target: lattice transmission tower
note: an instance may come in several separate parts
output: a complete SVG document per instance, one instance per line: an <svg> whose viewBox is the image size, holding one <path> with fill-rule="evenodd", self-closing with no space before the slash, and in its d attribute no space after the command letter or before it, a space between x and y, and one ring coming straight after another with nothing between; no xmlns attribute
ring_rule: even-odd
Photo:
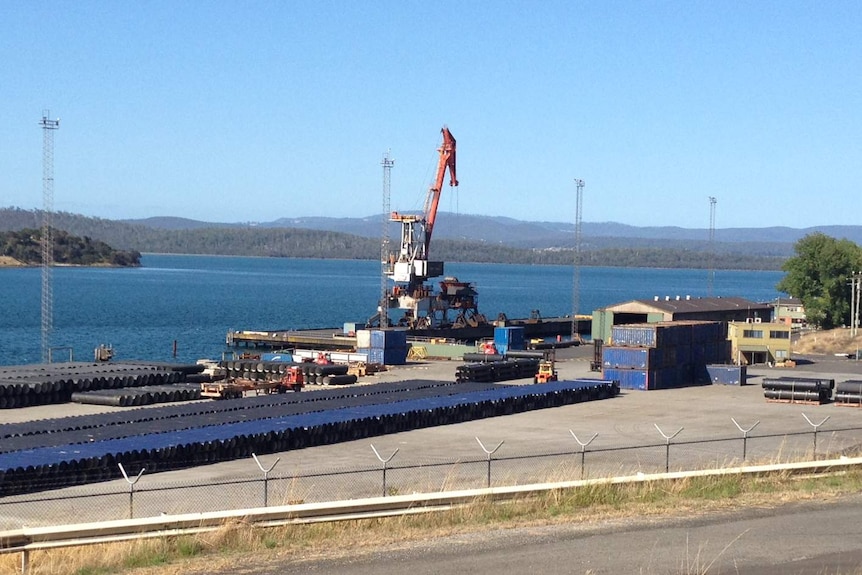
<svg viewBox="0 0 862 575"><path fill-rule="evenodd" d="M53 255L53 231L52 222L54 186L53 161L54 133L59 127L59 120L49 120L49 111L45 110L40 123L43 130L43 206L41 232L41 254L42 258L41 277L41 354L43 363L48 363L50 359L50 348L51 334L53 330L53 298L52 277Z"/></svg>
<svg viewBox="0 0 862 575"><path fill-rule="evenodd" d="M383 168L383 206L381 242L381 261L382 265L381 274L380 299L380 325L381 329L388 327L389 323L388 318L388 289L389 251L389 221L391 216L390 212L391 182L391 170L394 165L394 159L391 158L389 150L384 155L381 164Z"/></svg>
<svg viewBox="0 0 862 575"><path fill-rule="evenodd" d="M709 196L710 208L709 234L708 257L708 296L712 298L713 294L715 272L715 249L714 245L715 237L715 224L716 198Z"/></svg>
<svg viewBox="0 0 862 575"><path fill-rule="evenodd" d="M585 185L583 180L579 179L575 179L576 189L575 224L575 242L574 249L572 303L572 315L571 338L573 341L579 338L577 315L579 311L580 291L581 253L582 213L583 189Z"/></svg>

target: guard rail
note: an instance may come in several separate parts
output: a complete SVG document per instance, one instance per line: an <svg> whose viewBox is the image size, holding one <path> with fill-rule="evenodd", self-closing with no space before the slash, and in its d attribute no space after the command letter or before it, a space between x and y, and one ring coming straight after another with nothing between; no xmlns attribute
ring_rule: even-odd
<svg viewBox="0 0 862 575"><path fill-rule="evenodd" d="M266 527L294 524L365 519L443 511L479 500L502 501L545 492L600 485L676 480L699 477L734 475L760 475L772 473L801 474L822 474L862 467L862 458L842 458L829 460L650 474L550 483L383 497L321 503L314 503L214 512L159 516L146 518L78 524L24 528L0 532L0 553L21 553L21 574L28 575L30 551L149 538L192 534L216 530L234 522Z"/></svg>

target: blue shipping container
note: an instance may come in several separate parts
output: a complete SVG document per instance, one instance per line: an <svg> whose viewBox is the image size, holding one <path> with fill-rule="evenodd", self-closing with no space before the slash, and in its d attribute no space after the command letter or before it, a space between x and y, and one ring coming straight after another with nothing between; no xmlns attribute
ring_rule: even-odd
<svg viewBox="0 0 862 575"><path fill-rule="evenodd" d="M401 348L391 348L384 350L384 359L383 363L386 365L402 365L406 364L407 355L410 347L406 346Z"/></svg>
<svg viewBox="0 0 862 575"><path fill-rule="evenodd" d="M399 349L404 348L407 344L407 332L404 330L371 330L370 337L371 348L380 349Z"/></svg>
<svg viewBox="0 0 862 575"><path fill-rule="evenodd" d="M727 336L724 332L723 323L716 322L679 321L681 322L666 322L639 324L618 325L612 327L611 344L617 346L654 347L681 346L685 345L713 343L725 340Z"/></svg>
<svg viewBox="0 0 862 575"><path fill-rule="evenodd" d="M647 390L647 371L643 370L623 369L608 368L603 370L602 375L604 380L613 380L618 381L620 389L641 390Z"/></svg>
<svg viewBox="0 0 862 575"><path fill-rule="evenodd" d="M686 344L690 343L691 325L683 323L663 322L656 323L621 325L612 327L611 344L617 346L650 347L660 347Z"/></svg>
<svg viewBox="0 0 862 575"><path fill-rule="evenodd" d="M602 367L607 368L638 369L649 369L662 366L663 362L663 350L659 348L633 347L625 347L605 346L602 350Z"/></svg>
<svg viewBox="0 0 862 575"><path fill-rule="evenodd" d="M366 354L368 363L374 363L386 365L404 365L410 348L406 346L402 348L381 349L377 348L358 348L357 351L360 354Z"/></svg>
<svg viewBox="0 0 862 575"><path fill-rule="evenodd" d="M715 384L732 385L746 385L747 374L747 370L746 366L726 365L707 365L706 368L710 381Z"/></svg>
<svg viewBox="0 0 862 575"><path fill-rule="evenodd" d="M383 350L375 348L366 348L362 347L357 349L358 354L363 354L367 356L367 362L370 363L383 364Z"/></svg>
<svg viewBox="0 0 862 575"><path fill-rule="evenodd" d="M692 371L689 365L651 370L629 369L603 369L603 378L607 380L618 380L621 389L644 390L651 390L670 389L694 385L691 375Z"/></svg>
<svg viewBox="0 0 862 575"><path fill-rule="evenodd" d="M496 327L494 331L494 342L500 352L501 346L506 349L500 353L510 350L521 350L525 349L525 345L524 328L520 326L515 327Z"/></svg>
<svg viewBox="0 0 862 575"><path fill-rule="evenodd" d="M692 324L692 330L691 339L692 343L710 343L726 339L727 336L723 322L696 322Z"/></svg>

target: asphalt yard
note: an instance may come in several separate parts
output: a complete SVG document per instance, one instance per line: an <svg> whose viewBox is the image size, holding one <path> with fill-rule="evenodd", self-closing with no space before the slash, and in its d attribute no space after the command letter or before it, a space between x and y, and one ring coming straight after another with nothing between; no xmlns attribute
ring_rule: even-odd
<svg viewBox="0 0 862 575"><path fill-rule="evenodd" d="M374 496L381 493L381 458L395 454L388 463L388 490L400 492L485 487L487 451L494 449L492 484L526 483L550 480L656 472L716 465L716 460L739 465L744 451L747 462L768 462L811 456L817 425L816 456L855 452L862 441L862 409L829 403L821 405L768 402L763 397L762 378L780 376L825 377L837 380L862 379L862 362L830 356L800 358L797 368L750 367L748 386L709 385L658 391L623 391L613 398L278 453L259 454L259 461L266 467L275 464L268 489L269 504ZM261 506L261 483L242 483L264 475L252 457L237 460L160 473L144 473L136 488L135 515L199 511L216 501L226 508ZM362 378L361 386L390 381L419 380L453 381L458 361L421 361ZM32 420L125 409L109 407L68 404L5 410L0 416L4 422ZM589 370L592 346L557 351L557 363L560 379L595 378L601 374ZM120 494L130 491L122 479L102 484L63 489L50 495L81 495L107 490ZM51 502L51 517L80 516L80 501ZM100 518L123 517L127 512L127 498L115 494ZM149 497L143 492L155 486L185 486L204 485L193 489L171 490ZM240 481L230 488L214 488L206 484ZM580 459L581 444L591 439L584 460ZM505 383L530 384L531 379ZM314 385L302 393L315 393Z"/></svg>

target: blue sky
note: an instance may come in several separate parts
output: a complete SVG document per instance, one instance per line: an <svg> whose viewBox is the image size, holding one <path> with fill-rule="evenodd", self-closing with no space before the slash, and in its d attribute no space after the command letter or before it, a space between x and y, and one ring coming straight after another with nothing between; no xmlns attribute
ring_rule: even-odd
<svg viewBox="0 0 862 575"><path fill-rule="evenodd" d="M30 209L42 206L42 110L62 122L55 136L55 210L113 219L173 215L208 221L268 221L285 216L371 216L382 211L382 154L389 148L396 162L392 172L392 210L420 209L435 168L441 126L447 124L458 142L458 191L445 187L440 209L461 213L573 222L576 177L584 180L583 221L706 228L709 224L709 196L715 196L717 228L858 224L862 158L862 8L856 1L803 2L583 1L438 3L405 1L223 2L44 2L4 0L0 12L0 205Z"/></svg>

